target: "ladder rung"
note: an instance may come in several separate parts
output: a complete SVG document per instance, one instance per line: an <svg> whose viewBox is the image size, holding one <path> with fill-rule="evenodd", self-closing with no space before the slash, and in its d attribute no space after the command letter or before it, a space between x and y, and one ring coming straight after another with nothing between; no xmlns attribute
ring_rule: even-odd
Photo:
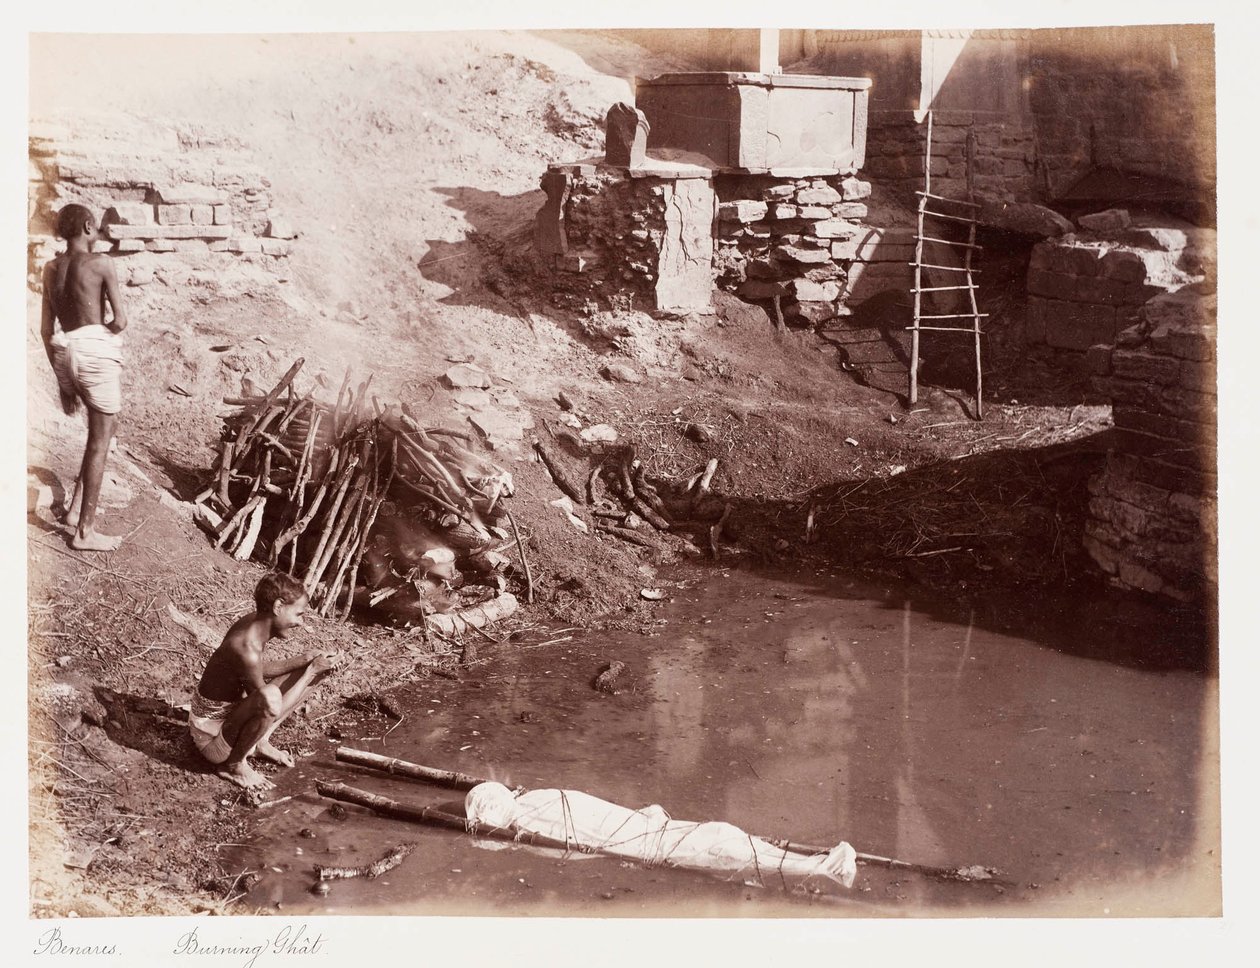
<svg viewBox="0 0 1260 968"><path fill-rule="evenodd" d="M937 269L944 270L962 272L969 272L975 274L979 274L981 270L974 268L955 266L950 266L931 264L926 264L914 262L909 262L908 265L923 268Z"/></svg>
<svg viewBox="0 0 1260 968"><path fill-rule="evenodd" d="M968 334L978 334L983 335L983 331L978 328L971 329L955 327L921 326L906 326L906 330L932 331L943 332L950 332Z"/></svg>
<svg viewBox="0 0 1260 968"><path fill-rule="evenodd" d="M926 242L945 244L955 246L979 250L984 247L973 243L964 242L960 242L932 237L917 235L916 239Z"/></svg>
<svg viewBox="0 0 1260 968"><path fill-rule="evenodd" d="M918 319L942 319L965 318L985 318L990 314L984 313L962 313L960 314L920 314Z"/></svg>
<svg viewBox="0 0 1260 968"><path fill-rule="evenodd" d="M979 288L973 284L963 286L948 286L926 287L912 287L910 291L915 292L955 291L958 290L974 290Z"/></svg>
<svg viewBox="0 0 1260 968"><path fill-rule="evenodd" d="M977 224L976 220L969 217L935 212L924 209L920 213L925 216L963 222L969 224Z"/></svg>
<svg viewBox="0 0 1260 968"><path fill-rule="evenodd" d="M920 191L916 191L915 194L925 198L933 198L945 201L950 203L962 205L972 208L978 209L982 207L977 203L938 195L928 192Z"/></svg>

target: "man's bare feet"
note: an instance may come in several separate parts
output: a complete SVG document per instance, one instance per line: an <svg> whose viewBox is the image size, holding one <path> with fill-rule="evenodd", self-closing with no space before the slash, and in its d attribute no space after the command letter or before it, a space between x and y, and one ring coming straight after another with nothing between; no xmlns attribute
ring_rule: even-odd
<svg viewBox="0 0 1260 968"><path fill-rule="evenodd" d="M224 764L220 769L216 771L217 775L247 790L274 788L274 783L254 770L248 763L243 760L235 765Z"/></svg>
<svg viewBox="0 0 1260 968"><path fill-rule="evenodd" d="M260 741L254 748L255 754L284 767L293 767L295 762L291 754L286 751L278 749L266 741Z"/></svg>
<svg viewBox="0 0 1260 968"><path fill-rule="evenodd" d="M117 550L122 542L122 538L117 536L108 536L100 534L93 530L84 532L76 529L72 535L70 542L72 548L89 551L108 552Z"/></svg>

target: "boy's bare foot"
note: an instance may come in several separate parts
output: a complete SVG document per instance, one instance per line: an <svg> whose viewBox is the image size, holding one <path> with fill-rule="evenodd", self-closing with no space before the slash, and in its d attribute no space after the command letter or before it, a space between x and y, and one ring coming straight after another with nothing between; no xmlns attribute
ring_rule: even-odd
<svg viewBox="0 0 1260 968"><path fill-rule="evenodd" d="M247 790L258 789L269 789L274 788L274 784L265 777L258 773L246 762L244 760L234 765L224 764L220 769L216 771L217 775Z"/></svg>
<svg viewBox="0 0 1260 968"><path fill-rule="evenodd" d="M118 536L106 536L91 530L84 532L75 529L70 541L71 547L80 550L104 552L116 551L122 543L122 538Z"/></svg>
<svg viewBox="0 0 1260 968"><path fill-rule="evenodd" d="M255 746L254 754L285 767L293 767L295 761L290 753L272 746L269 742L261 741Z"/></svg>

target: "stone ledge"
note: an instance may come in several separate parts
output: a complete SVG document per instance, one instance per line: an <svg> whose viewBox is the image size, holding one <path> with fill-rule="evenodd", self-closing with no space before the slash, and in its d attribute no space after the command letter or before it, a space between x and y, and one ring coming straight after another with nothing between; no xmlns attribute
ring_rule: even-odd
<svg viewBox="0 0 1260 968"><path fill-rule="evenodd" d="M113 224L106 227L106 234L110 239L117 240L128 238L153 239L227 239L233 231L232 226L200 225L129 225Z"/></svg>

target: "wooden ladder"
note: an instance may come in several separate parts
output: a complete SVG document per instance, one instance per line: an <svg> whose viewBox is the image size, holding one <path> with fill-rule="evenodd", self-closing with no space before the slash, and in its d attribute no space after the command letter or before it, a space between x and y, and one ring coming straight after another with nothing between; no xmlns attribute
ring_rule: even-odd
<svg viewBox="0 0 1260 968"><path fill-rule="evenodd" d="M979 313L972 265L973 253L979 252L982 247L976 244L976 220L973 213L980 207L973 201L948 198L931 192L932 111L927 112L927 132L925 156L924 190L914 193L919 196L914 266L913 309L913 325L905 327L911 331L911 357L909 375L909 404L917 403L920 334L925 331L973 334L975 349L975 385L976 419L983 418L981 343L981 320L989 314ZM971 309L970 313L926 314L922 312L922 294L926 292L957 291L967 290ZM962 223L967 226L967 241L961 242L927 234L925 219ZM925 245L962 248L964 253L962 267L925 262ZM964 285L924 286L924 269L963 273ZM940 325L934 321L971 319L971 327L956 324ZM957 207L958 211L938 211L952 206ZM924 320L933 321L923 326Z"/></svg>

